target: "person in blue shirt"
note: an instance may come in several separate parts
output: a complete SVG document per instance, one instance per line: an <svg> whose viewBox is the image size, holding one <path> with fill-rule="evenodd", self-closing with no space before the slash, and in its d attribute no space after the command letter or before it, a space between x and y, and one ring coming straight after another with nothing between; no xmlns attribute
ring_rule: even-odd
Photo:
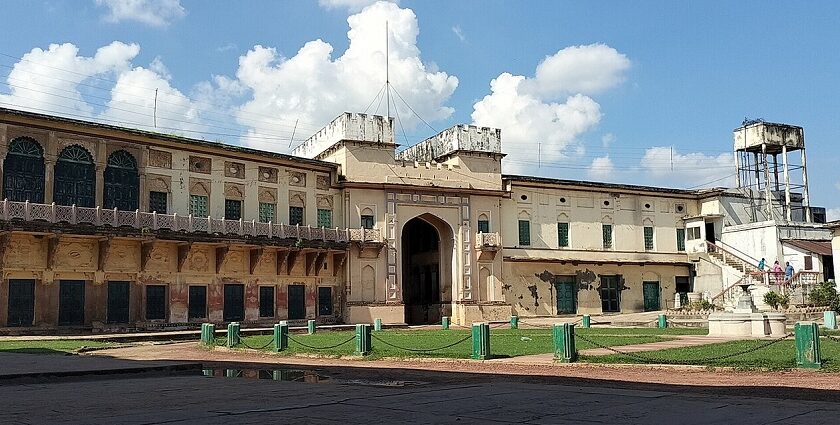
<svg viewBox="0 0 840 425"><path fill-rule="evenodd" d="M794 269L792 265L788 262L786 262L785 273L785 280L788 281L792 278L794 273Z"/></svg>
<svg viewBox="0 0 840 425"><path fill-rule="evenodd" d="M759 270L763 272L765 268L766 264L766 262L765 258L761 258L757 266Z"/></svg>

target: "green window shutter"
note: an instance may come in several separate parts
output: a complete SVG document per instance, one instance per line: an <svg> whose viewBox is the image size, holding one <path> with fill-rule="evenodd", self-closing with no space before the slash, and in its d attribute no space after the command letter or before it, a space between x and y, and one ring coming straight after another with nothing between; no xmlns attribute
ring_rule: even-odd
<svg viewBox="0 0 840 425"><path fill-rule="evenodd" d="M677 250L680 251L685 251L685 245L686 233L685 229L676 229L677 233Z"/></svg>
<svg viewBox="0 0 840 425"><path fill-rule="evenodd" d="M519 220L518 224L519 228L519 246L530 246L530 221L526 220Z"/></svg>
<svg viewBox="0 0 840 425"><path fill-rule="evenodd" d="M647 225L644 229L644 242L645 250L654 250L654 228Z"/></svg>
<svg viewBox="0 0 840 425"><path fill-rule="evenodd" d="M370 215L361 215L361 224L362 228L367 229L373 229L374 225L374 216Z"/></svg>
<svg viewBox="0 0 840 425"><path fill-rule="evenodd" d="M197 217L205 217L209 216L208 209L208 197L199 195L190 195L190 214Z"/></svg>
<svg viewBox="0 0 840 425"><path fill-rule="evenodd" d="M259 221L265 223L272 222L272 223L276 221L276 205L272 203L259 202Z"/></svg>
<svg viewBox="0 0 840 425"><path fill-rule="evenodd" d="M289 207L289 225L304 225L304 207Z"/></svg>
<svg viewBox="0 0 840 425"><path fill-rule="evenodd" d="M483 233L488 233L490 232L489 221L487 220L478 220L477 224L478 230L478 232Z"/></svg>
<svg viewBox="0 0 840 425"><path fill-rule="evenodd" d="M233 200L225 199L225 213L224 218L230 220L238 220L242 218L242 200Z"/></svg>
<svg viewBox="0 0 840 425"><path fill-rule="evenodd" d="M332 210L328 209L317 209L318 221L318 227L325 227L329 228L332 227Z"/></svg>
<svg viewBox="0 0 840 425"><path fill-rule="evenodd" d="M156 212L159 214L167 214L167 198L168 194L166 192L151 191L149 194L149 212Z"/></svg>
<svg viewBox="0 0 840 425"><path fill-rule="evenodd" d="M569 247L569 223L557 223L558 239L558 247Z"/></svg>
<svg viewBox="0 0 840 425"><path fill-rule="evenodd" d="M612 249L613 244L612 229L612 224L602 224L603 240L603 249Z"/></svg>

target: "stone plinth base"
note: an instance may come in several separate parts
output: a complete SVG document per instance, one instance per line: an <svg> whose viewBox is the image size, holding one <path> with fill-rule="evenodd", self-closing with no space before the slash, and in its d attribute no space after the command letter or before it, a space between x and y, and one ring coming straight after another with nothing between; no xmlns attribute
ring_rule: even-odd
<svg viewBox="0 0 840 425"><path fill-rule="evenodd" d="M378 305L352 305L346 307L346 313L345 322L349 324L369 323L373 323L377 317L385 324L400 324L405 322L405 307L401 304L390 305L386 304Z"/></svg>
<svg viewBox="0 0 840 425"><path fill-rule="evenodd" d="M786 334L785 324L786 318L784 314L775 312L759 313L739 313L726 312L710 314L708 319L709 325L709 336L754 337L780 337Z"/></svg>

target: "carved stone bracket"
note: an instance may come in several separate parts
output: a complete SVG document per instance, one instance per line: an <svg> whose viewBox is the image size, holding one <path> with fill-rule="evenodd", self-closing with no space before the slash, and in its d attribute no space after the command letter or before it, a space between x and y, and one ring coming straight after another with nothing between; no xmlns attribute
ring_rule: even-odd
<svg viewBox="0 0 840 425"><path fill-rule="evenodd" d="M306 252L306 275L313 275L317 276L322 268L327 255L327 251L323 251L319 252Z"/></svg>
<svg viewBox="0 0 840 425"><path fill-rule="evenodd" d="M359 258L364 258L369 259L378 258L385 244L377 242L365 242L359 244Z"/></svg>
<svg viewBox="0 0 840 425"><path fill-rule="evenodd" d="M47 268L51 270L55 269L55 260L56 254L60 240L60 237L57 235L49 235L47 242Z"/></svg>
<svg viewBox="0 0 840 425"><path fill-rule="evenodd" d="M260 247L257 248L251 248L250 251L249 272L253 275L258 265L270 251Z"/></svg>
<svg viewBox="0 0 840 425"><path fill-rule="evenodd" d="M178 272L182 272L184 264L185 264L190 252L192 248L192 243L184 243L178 245L178 259L177 268Z"/></svg>
<svg viewBox="0 0 840 425"><path fill-rule="evenodd" d="M285 269L288 258L290 251L284 250L277 250L276 255L276 274L278 275L282 274Z"/></svg>
<svg viewBox="0 0 840 425"><path fill-rule="evenodd" d="M217 274L221 272L222 268L230 250L229 245L224 245L216 248L216 272Z"/></svg>
<svg viewBox="0 0 840 425"><path fill-rule="evenodd" d="M10 243L11 239L11 235L9 232L5 232L0 235L0 269L5 268L5 260L7 249Z"/></svg>
<svg viewBox="0 0 840 425"><path fill-rule="evenodd" d="M347 252L340 252L338 253L333 253L333 276L337 276L339 271L341 270L345 263L347 258Z"/></svg>
<svg viewBox="0 0 840 425"><path fill-rule="evenodd" d="M98 271L104 271L112 248L112 243L111 238L104 238L99 241L98 252Z"/></svg>
<svg viewBox="0 0 840 425"><path fill-rule="evenodd" d="M286 273L287 275L291 274L291 273L298 258L300 251L289 251L288 256L286 262L287 270L286 268Z"/></svg>
<svg viewBox="0 0 840 425"><path fill-rule="evenodd" d="M145 272L147 267L148 261L149 261L154 250L156 241L154 240L150 240L148 241L143 241L141 244L141 271Z"/></svg>

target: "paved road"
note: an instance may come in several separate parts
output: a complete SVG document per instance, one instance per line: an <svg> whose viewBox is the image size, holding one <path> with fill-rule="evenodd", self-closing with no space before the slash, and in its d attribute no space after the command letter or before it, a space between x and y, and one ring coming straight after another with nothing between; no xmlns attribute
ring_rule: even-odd
<svg viewBox="0 0 840 425"><path fill-rule="evenodd" d="M607 383L587 385L504 379L497 376L472 377L459 383L423 379L414 371L406 375L414 380L409 382L346 380L311 383L223 377L183 376L67 381L0 386L0 399L4 400L2 423L155 424L159 423L198 424L250 424L283 423L309 424L478 423L576 424L583 423L662 424L835 424L840 416L840 403L835 402L723 396L708 392L697 393L662 386L662 390L615 388Z"/></svg>

